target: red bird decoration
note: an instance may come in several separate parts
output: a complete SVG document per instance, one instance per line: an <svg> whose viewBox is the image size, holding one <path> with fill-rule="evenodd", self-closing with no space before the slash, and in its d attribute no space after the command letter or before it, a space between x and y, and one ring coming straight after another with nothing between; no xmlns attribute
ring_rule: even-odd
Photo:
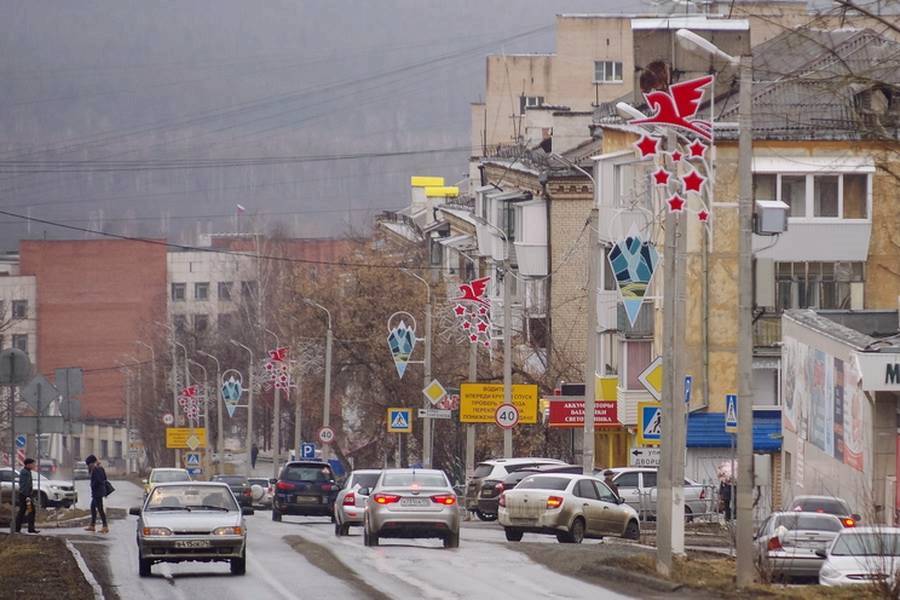
<svg viewBox="0 0 900 600"><path fill-rule="evenodd" d="M655 108L656 112L653 116L641 119L631 120L630 124L654 123L679 127L693 132L707 140L711 140L711 124L707 121L693 119L697 112L705 89L715 78L710 75L670 85L669 92L659 90L644 94L647 103Z"/></svg>
<svg viewBox="0 0 900 600"><path fill-rule="evenodd" d="M456 301L470 301L478 303L485 306L489 306L491 302L483 297L487 288L487 284L490 280L490 277L483 277L485 278L476 279L468 283L461 284L458 286L462 296L453 300Z"/></svg>
<svg viewBox="0 0 900 600"><path fill-rule="evenodd" d="M280 347L273 350L268 351L269 357L271 361L278 362L283 362L286 360L288 352L288 347Z"/></svg>

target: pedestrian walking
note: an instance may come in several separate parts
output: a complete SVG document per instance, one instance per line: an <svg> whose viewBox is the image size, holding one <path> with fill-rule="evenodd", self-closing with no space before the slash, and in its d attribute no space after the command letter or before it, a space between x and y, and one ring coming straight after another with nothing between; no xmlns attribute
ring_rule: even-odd
<svg viewBox="0 0 900 600"><path fill-rule="evenodd" d="M87 531L95 531L96 524L98 513L102 523L101 533L109 533L107 518L104 508L103 500L107 494L108 486L108 480L104 469L95 455L91 455L86 458L85 462L90 472L91 502L91 522L89 526L84 529Z"/></svg>
<svg viewBox="0 0 900 600"><path fill-rule="evenodd" d="M726 522L732 521L732 512L733 484L731 480L724 480L720 483L719 494L720 511L724 512Z"/></svg>
<svg viewBox="0 0 900 600"><path fill-rule="evenodd" d="M254 443L251 448L251 469L255 469L256 464L258 455L259 454L259 450L258 446Z"/></svg>
<svg viewBox="0 0 900 600"><path fill-rule="evenodd" d="M32 472L37 467L34 458L26 458L24 462L24 467L19 474L19 484L18 499L19 505L15 525L15 531L20 533L23 521L27 522L27 533L40 533L35 528L35 517L36 513L35 492L33 482Z"/></svg>
<svg viewBox="0 0 900 600"><path fill-rule="evenodd" d="M615 473L611 470L606 470L604 473L604 482L618 497L619 493L618 488L613 479Z"/></svg>

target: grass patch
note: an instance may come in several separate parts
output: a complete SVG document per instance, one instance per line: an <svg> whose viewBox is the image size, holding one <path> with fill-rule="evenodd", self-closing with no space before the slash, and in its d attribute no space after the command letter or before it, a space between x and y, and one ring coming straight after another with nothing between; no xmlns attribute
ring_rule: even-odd
<svg viewBox="0 0 900 600"><path fill-rule="evenodd" d="M93 597L93 590L86 582L74 559L62 539L46 536L2 534L0 538L0 580L3 584L0 588L0 600L27 598L52 598L60 600L82 600Z"/></svg>

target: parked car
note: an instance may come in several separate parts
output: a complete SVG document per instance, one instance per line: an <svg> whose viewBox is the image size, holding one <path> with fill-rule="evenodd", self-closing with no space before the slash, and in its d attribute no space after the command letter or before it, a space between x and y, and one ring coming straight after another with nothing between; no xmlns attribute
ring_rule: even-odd
<svg viewBox="0 0 900 600"><path fill-rule="evenodd" d="M843 527L841 521L833 515L827 514L789 511L772 513L761 525L755 537L757 563L761 572L777 579L796 577L816 577L824 560L815 551L825 551Z"/></svg>
<svg viewBox="0 0 900 600"><path fill-rule="evenodd" d="M73 464L73 479L77 481L78 480L86 480L90 478L90 473L87 467L83 461L78 461Z"/></svg>
<svg viewBox="0 0 900 600"><path fill-rule="evenodd" d="M853 513L848 503L841 498L829 496L820 496L807 495L795 497L789 504L789 510L795 511L812 512L831 514L837 516L845 527L853 527L863 518L858 514Z"/></svg>
<svg viewBox="0 0 900 600"><path fill-rule="evenodd" d="M159 562L201 562L224 561L230 562L231 574L242 575L246 572L246 541L247 531L243 516L253 514L252 507L239 507L228 485L218 482L157 483L146 498L142 507L132 507L128 513L138 516L137 535L139 575L145 577L151 574L152 565Z"/></svg>
<svg viewBox="0 0 900 600"><path fill-rule="evenodd" d="M485 461L476 465L473 475L467 483L465 502L465 508L475 513L478 518L484 521L492 521L497 518L498 502L501 493L496 486L510 473L520 469L525 469L541 465L551 465L566 466L565 462L556 459L540 458L510 458L508 459L497 459Z"/></svg>
<svg viewBox="0 0 900 600"><path fill-rule="evenodd" d="M889 589L894 589L897 584L897 574L900 569L900 527L866 527L844 528L836 537L827 551L816 551L824 561L819 572L819 584L826 586L834 586L868 584L879 582L886 584Z"/></svg>
<svg viewBox="0 0 900 600"><path fill-rule="evenodd" d="M229 486L240 506L245 507L253 507L253 502L252 491L250 481L246 475L215 475L211 481L224 483Z"/></svg>
<svg viewBox="0 0 900 600"><path fill-rule="evenodd" d="M283 466L278 479L269 480L275 485L272 514L273 521L281 521L283 515L328 516L334 519L333 508L335 498L339 490L332 467L326 461L290 461Z"/></svg>
<svg viewBox="0 0 900 600"><path fill-rule="evenodd" d="M369 498L364 515L363 533L365 546L378 546L381 538L441 538L445 548L457 548L459 544L460 513L456 494L443 471L431 469L390 469L382 472L373 488L359 490Z"/></svg>
<svg viewBox="0 0 900 600"><path fill-rule="evenodd" d="M368 495L361 493L374 487L382 470L371 469L369 470L354 470L347 478L342 489L338 492L335 502L335 536L344 536L348 534L350 526L363 524L366 505L368 500Z"/></svg>
<svg viewBox="0 0 900 600"><path fill-rule="evenodd" d="M57 462L53 459L40 459L38 462L37 472L47 477L51 478L55 476L58 470L58 466Z"/></svg>
<svg viewBox="0 0 900 600"><path fill-rule="evenodd" d="M274 484L271 483L270 479L251 477L249 481L251 488L254 507L258 507L266 509L270 509L272 505L274 493Z"/></svg>
<svg viewBox="0 0 900 600"><path fill-rule="evenodd" d="M643 511L646 517L655 518L656 514L657 489L657 469L650 467L622 467L602 470L609 470L614 472L613 481L618 489L618 495L624 499L626 503L639 512ZM706 492L706 487L685 477L684 484L685 519L689 521L693 520L693 515L709 512L709 502Z"/></svg>
<svg viewBox="0 0 900 600"><path fill-rule="evenodd" d="M581 474L583 471L583 467L579 465L539 465L535 466L513 471L506 476L503 481L495 485L495 488L499 494L506 490L514 489L519 482L531 475L538 473L564 473Z"/></svg>
<svg viewBox="0 0 900 600"><path fill-rule="evenodd" d="M74 482L65 480L52 479L39 473L33 475L33 480L40 506L45 507L63 507L67 508L73 506L77 503L78 497ZM0 482L4 482L4 486L8 486L11 479L15 482L14 486L17 491L19 472L8 467L0 467Z"/></svg>
<svg viewBox="0 0 900 600"><path fill-rule="evenodd" d="M147 479L143 480L144 490L144 497L146 498L155 486L161 483L178 482L189 482L192 480L190 474L186 469L174 468L155 468L151 470Z"/></svg>
<svg viewBox="0 0 900 600"><path fill-rule="evenodd" d="M581 543L584 538L601 538L608 535L634 539L640 539L639 515L598 478L575 474L558 473L554 474L535 474L523 480L512 490L504 491L500 499L498 516L508 541L521 541L524 533L555 534L559 543Z"/></svg>

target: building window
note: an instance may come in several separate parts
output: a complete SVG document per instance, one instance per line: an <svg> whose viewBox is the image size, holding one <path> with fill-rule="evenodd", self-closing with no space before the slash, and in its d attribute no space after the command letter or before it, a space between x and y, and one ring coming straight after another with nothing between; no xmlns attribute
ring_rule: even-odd
<svg viewBox="0 0 900 600"><path fill-rule="evenodd" d="M221 331L226 331L230 330L233 322L232 318L232 314L228 313L224 313L217 316L217 328Z"/></svg>
<svg viewBox="0 0 900 600"><path fill-rule="evenodd" d="M814 212L814 217L837 218L839 214L838 198L839 176L828 175L826 176L814 176L813 198Z"/></svg>
<svg viewBox="0 0 900 600"><path fill-rule="evenodd" d="M173 322L175 330L180 333L184 333L187 329L187 317L184 315L175 315L173 318Z"/></svg>
<svg viewBox="0 0 900 600"><path fill-rule="evenodd" d="M853 296L855 288L862 294L864 282L864 262L790 262L788 263L776 263L776 306L779 311L795 308L830 309L848 309L853 307Z"/></svg>
<svg viewBox="0 0 900 600"><path fill-rule="evenodd" d="M230 301L232 297L232 282L228 281L229 282L218 282L218 299L221 301Z"/></svg>
<svg viewBox="0 0 900 600"><path fill-rule="evenodd" d="M186 283L173 283L171 286L171 297L172 301L185 301L186 297Z"/></svg>
<svg viewBox="0 0 900 600"><path fill-rule="evenodd" d="M515 204L508 201L503 201L499 207L499 229L503 231L508 237L510 244L516 240L516 233L517 217Z"/></svg>
<svg viewBox="0 0 900 600"><path fill-rule="evenodd" d="M18 349L27 354L28 352L28 334L12 334L12 347Z"/></svg>
<svg viewBox="0 0 900 600"><path fill-rule="evenodd" d="M100 458L105 459L109 458L109 445L108 440L100 440Z"/></svg>
<svg viewBox="0 0 900 600"><path fill-rule="evenodd" d="M844 174L842 177L843 182L842 196L843 218L848 219L864 219L868 218L867 205L867 200L868 176L861 174Z"/></svg>
<svg viewBox="0 0 900 600"><path fill-rule="evenodd" d="M114 455L110 458L123 458L123 443L120 441L114 441Z"/></svg>
<svg viewBox="0 0 900 600"><path fill-rule="evenodd" d="M430 265L433 266L440 266L442 263L442 246L435 240L431 240Z"/></svg>
<svg viewBox="0 0 900 600"><path fill-rule="evenodd" d="M544 96L526 96L522 95L524 96L520 96L520 114L524 114L527 108L537 108L543 106L544 102Z"/></svg>
<svg viewBox="0 0 900 600"><path fill-rule="evenodd" d="M622 62L618 61L594 61L594 83L622 83L623 79L622 72Z"/></svg>
<svg viewBox="0 0 900 600"><path fill-rule="evenodd" d="M194 285L194 299L200 301L204 301L208 300L209 296L209 282L196 282Z"/></svg>
<svg viewBox="0 0 900 600"><path fill-rule="evenodd" d="M257 295L257 281L242 281L241 284L241 292L243 300L250 300L254 299Z"/></svg>
<svg viewBox="0 0 900 600"><path fill-rule="evenodd" d="M193 320L194 328L195 332L201 333L207 331L209 327L209 319L208 315L203 315L199 314L193 316Z"/></svg>
<svg viewBox="0 0 900 600"><path fill-rule="evenodd" d="M758 173L753 176L754 200L781 200L789 206L789 216L793 218L826 219L869 219L870 175L861 173L827 174L792 174Z"/></svg>
<svg viewBox="0 0 900 600"><path fill-rule="evenodd" d="M795 176L781 176L781 200L790 207L789 217L804 217L806 214L806 180L805 176Z"/></svg>
<svg viewBox="0 0 900 600"><path fill-rule="evenodd" d="M13 300L11 304L12 316L13 319L26 319L28 315L28 300Z"/></svg>
<svg viewBox="0 0 900 600"><path fill-rule="evenodd" d="M639 376L650 363L652 359L652 342L648 341L626 341L625 343L626 375L626 389L633 390L643 390L644 388L638 379Z"/></svg>

